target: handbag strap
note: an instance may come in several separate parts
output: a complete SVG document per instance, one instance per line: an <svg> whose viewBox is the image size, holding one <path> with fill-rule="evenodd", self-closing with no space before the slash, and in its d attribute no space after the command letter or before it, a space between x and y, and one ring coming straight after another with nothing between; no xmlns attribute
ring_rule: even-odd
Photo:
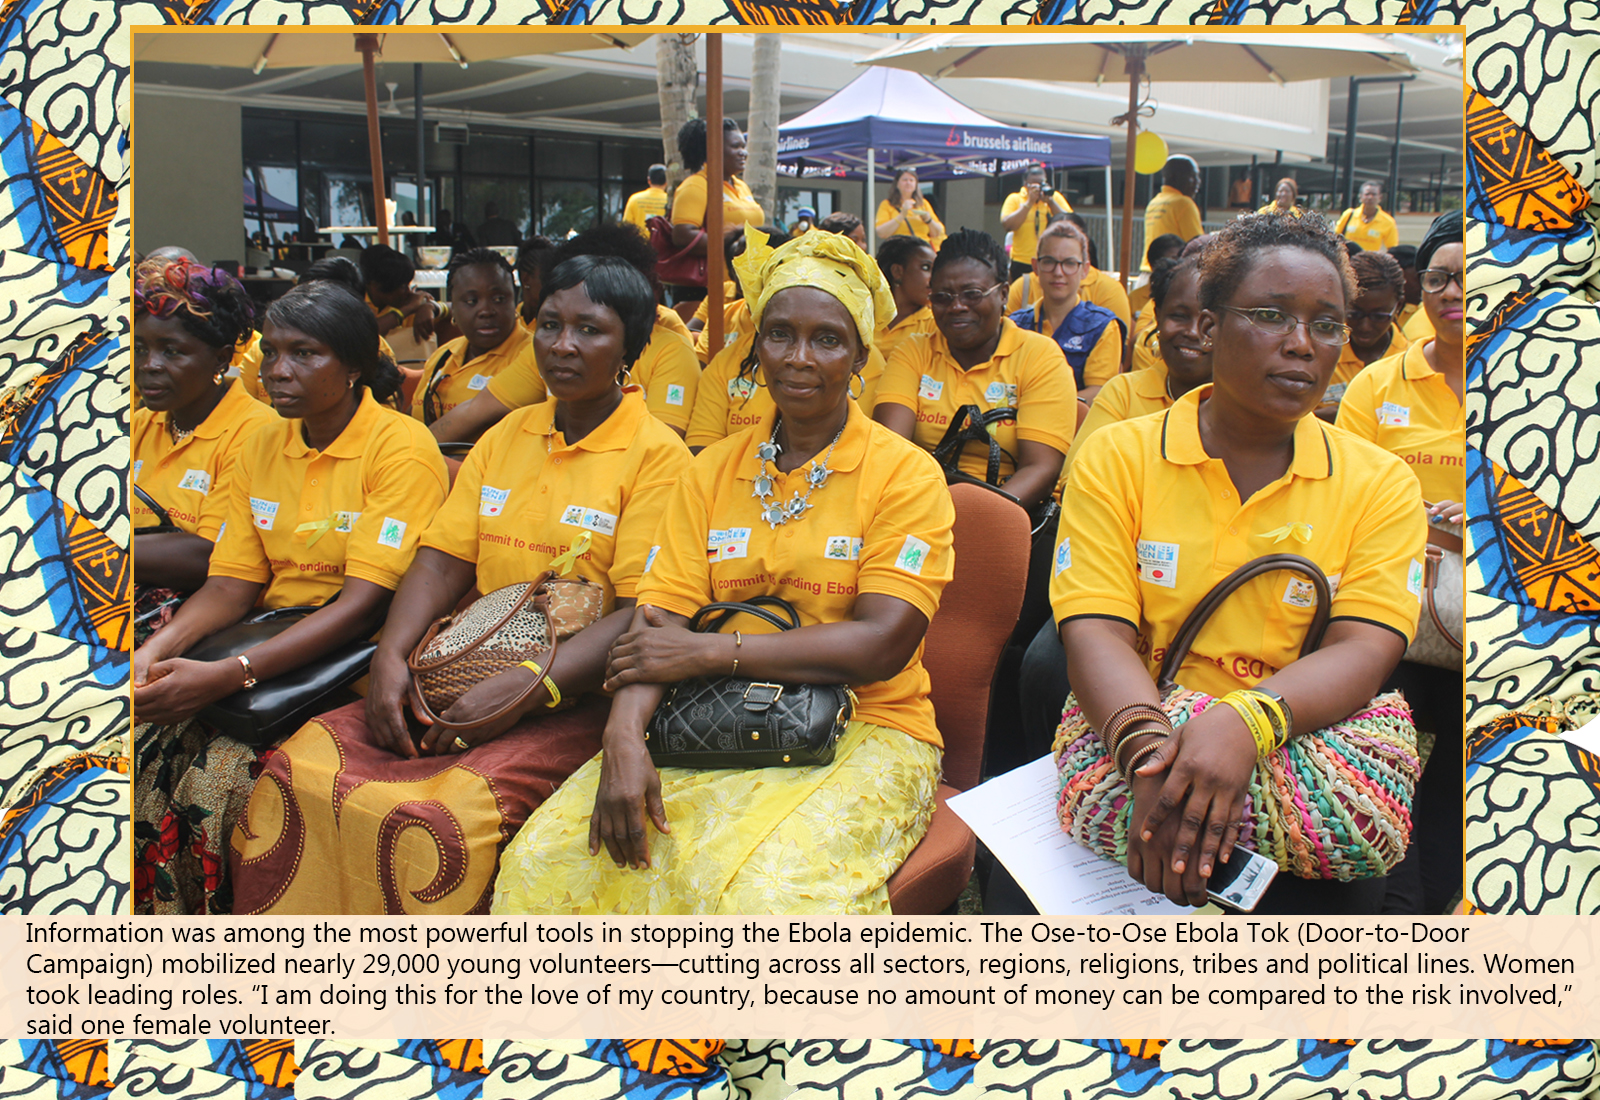
<svg viewBox="0 0 1600 1100"><path fill-rule="evenodd" d="M1159 670L1157 687L1164 694L1176 685L1176 674L1203 626L1227 598L1251 580L1268 573L1285 570L1301 574L1313 585L1316 601L1315 613L1299 652L1302 658L1314 652L1321 643L1331 612L1331 591L1325 575L1317 564L1299 555L1278 553L1261 556L1239 567L1211 589L1184 621L1172 640Z"/></svg>
<svg viewBox="0 0 1600 1100"><path fill-rule="evenodd" d="M413 674L436 671L466 657L496 633L531 600L541 595L545 583L554 578L555 574L547 570L526 588L520 598L489 628L484 631L479 637L459 651L430 661L424 661L421 655L440 631L450 625L457 617L453 614L442 617L432 624L407 659L407 666Z"/></svg>
<svg viewBox="0 0 1600 1100"><path fill-rule="evenodd" d="M538 676L515 696L493 712L468 723L451 722L433 713L420 689L415 675L411 678L410 689L414 712L427 723L451 731L474 730L498 720L522 705L543 683L553 665L557 644L555 632L552 626L548 631L549 647L536 662L544 674ZM542 586L544 578L532 585L515 606L520 609L532 594L537 609L548 617L548 597ZM471 646L450 658L433 666L437 668L458 659L496 631L511 615L507 615L500 623ZM430 627L429 637L434 632Z"/></svg>
<svg viewBox="0 0 1600 1100"><path fill-rule="evenodd" d="M967 443L986 443L988 447L986 482L991 485L999 485L1000 457L1011 458L1015 467L1016 459L1003 449L988 428L996 423L1017 418L1018 410L1013 407L995 408L985 412L976 405L968 404L960 407L953 418L950 426L931 453L948 477L959 468L959 462Z"/></svg>
<svg viewBox="0 0 1600 1100"><path fill-rule="evenodd" d="M135 494L143 504L153 512L157 519L160 526L173 526L172 522L168 513L148 492L136 485L131 486Z"/></svg>
<svg viewBox="0 0 1600 1100"><path fill-rule="evenodd" d="M1464 652L1463 641L1448 628L1440 615L1436 605L1436 592L1439 580L1444 549L1430 541L1425 547L1424 562L1423 601L1438 632L1445 641L1458 652Z"/></svg>
<svg viewBox="0 0 1600 1100"><path fill-rule="evenodd" d="M730 619L739 614L746 614L764 621L782 631L801 628L799 615L792 605L779 597L768 595L760 595L741 602L715 602L704 606L689 620L688 629L697 632L717 633ZM776 607L787 616L787 621L770 611L766 610L767 606ZM716 620L708 622L714 614Z"/></svg>

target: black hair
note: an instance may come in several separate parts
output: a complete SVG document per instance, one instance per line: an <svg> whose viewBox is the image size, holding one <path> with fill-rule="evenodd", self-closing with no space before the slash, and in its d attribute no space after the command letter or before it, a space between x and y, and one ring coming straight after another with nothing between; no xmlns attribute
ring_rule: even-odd
<svg viewBox="0 0 1600 1100"><path fill-rule="evenodd" d="M1364 252L1351 257L1351 266L1357 282L1357 295L1388 288L1395 296L1397 303L1404 303L1404 275L1398 262L1386 252Z"/></svg>
<svg viewBox="0 0 1600 1100"><path fill-rule="evenodd" d="M409 285L415 274L413 263L402 253L385 245L372 245L362 250L360 262L363 284L376 283L380 291L387 292L397 291Z"/></svg>
<svg viewBox="0 0 1600 1100"><path fill-rule="evenodd" d="M482 265L496 268L505 276L508 283L515 289L515 275L511 265L502 254L488 247L476 247L454 252L447 267L446 298L450 297L456 273L468 267Z"/></svg>
<svg viewBox="0 0 1600 1100"><path fill-rule="evenodd" d="M694 118L685 123L680 129L677 138L678 148L686 169L691 173L699 171L706 163L707 151L706 121L702 118ZM730 115L723 118L724 132L739 129L737 122Z"/></svg>
<svg viewBox="0 0 1600 1100"><path fill-rule="evenodd" d="M1044 175L1048 180L1048 170L1042 163L1034 162L1025 167L1023 171L1023 178L1025 182L1029 176L1036 174Z"/></svg>
<svg viewBox="0 0 1600 1100"><path fill-rule="evenodd" d="M302 332L327 345L339 362L359 370L359 383L370 390L375 400L383 403L399 391L403 378L394 361L379 351L377 318L365 302L353 296L340 284L326 280L317 280L294 287L267 307L266 322Z"/></svg>
<svg viewBox="0 0 1600 1100"><path fill-rule="evenodd" d="M1150 298L1157 310L1161 309L1166 295L1172 284L1179 276L1197 271L1199 267L1199 256L1190 256L1179 259L1168 257L1161 258L1153 265L1149 283L1150 289Z"/></svg>
<svg viewBox="0 0 1600 1100"><path fill-rule="evenodd" d="M647 176L648 182L653 185L660 186L664 186L667 181L667 173L665 165L661 164L654 164L648 169Z"/></svg>
<svg viewBox="0 0 1600 1100"><path fill-rule="evenodd" d="M297 281L297 285L303 285L310 282L323 281L348 288L357 298L365 298L365 286L361 271L354 261L344 256L331 256L312 262Z"/></svg>
<svg viewBox="0 0 1600 1100"><path fill-rule="evenodd" d="M893 283L891 272L893 266L907 264L918 251L923 250L934 251L928 242L919 237L899 234L887 238L880 243L875 258L880 270L886 279Z"/></svg>
<svg viewBox="0 0 1600 1100"><path fill-rule="evenodd" d="M535 235L530 237L520 245L515 266L518 272L524 274L537 274L542 277L549 271L549 253L553 252L557 244L549 238L542 235Z"/></svg>
<svg viewBox="0 0 1600 1100"><path fill-rule="evenodd" d="M1369 179L1362 182L1358 190L1358 200L1360 192L1369 187L1377 188L1381 197L1384 191L1384 182L1374 179Z"/></svg>
<svg viewBox="0 0 1600 1100"><path fill-rule="evenodd" d="M567 260L581 255L617 257L625 261L649 281L653 295L659 299L659 284L655 272L657 256L648 239L639 234L634 226L625 223L596 226L563 242L551 253L550 268L555 268Z"/></svg>
<svg viewBox="0 0 1600 1100"><path fill-rule="evenodd" d="M1452 210L1439 215L1430 225L1417 249L1416 258L1416 265L1419 271L1429 266L1437 249L1448 243L1464 243L1462 214L1460 210Z"/></svg>
<svg viewBox="0 0 1600 1100"><path fill-rule="evenodd" d="M1164 257L1176 258L1187 242L1181 237L1172 233L1166 233L1158 236L1147 245L1145 257L1146 261L1153 266L1157 259Z"/></svg>
<svg viewBox="0 0 1600 1100"><path fill-rule="evenodd" d="M1388 254L1393 257L1402 268L1416 268L1418 250L1415 246L1407 245L1397 245L1388 249Z"/></svg>
<svg viewBox="0 0 1600 1100"><path fill-rule="evenodd" d="M837 211L828 215L816 223L816 228L825 231L845 236L849 236L857 228L863 225L862 219L854 214L842 211Z"/></svg>
<svg viewBox="0 0 1600 1100"><path fill-rule="evenodd" d="M1338 273L1346 302L1354 297L1356 284L1348 256L1342 247L1343 241L1319 215L1309 212L1301 217L1272 213L1237 219L1215 234L1200 256L1200 300L1202 308L1215 312L1223 307L1264 250L1280 247L1298 248L1326 259Z"/></svg>
<svg viewBox="0 0 1600 1100"><path fill-rule="evenodd" d="M1100 268L1097 248L1093 237L1090 233L1088 224L1082 216L1073 211L1068 211L1062 217L1067 221L1075 225L1082 231L1088 247L1088 259L1091 267Z"/></svg>
<svg viewBox="0 0 1600 1100"><path fill-rule="evenodd" d="M991 268L997 281L1005 280L1009 267L1009 261L1001 245L988 232L963 228L957 232L947 237L936 255L932 270L935 275L943 268L962 260L974 260Z"/></svg>
<svg viewBox="0 0 1600 1100"><path fill-rule="evenodd" d="M624 364L631 367L649 342L656 319L656 299L649 282L631 263L620 256L575 255L556 265L544 285L546 298L557 292L581 286L590 301L614 310L622 322L624 333Z"/></svg>

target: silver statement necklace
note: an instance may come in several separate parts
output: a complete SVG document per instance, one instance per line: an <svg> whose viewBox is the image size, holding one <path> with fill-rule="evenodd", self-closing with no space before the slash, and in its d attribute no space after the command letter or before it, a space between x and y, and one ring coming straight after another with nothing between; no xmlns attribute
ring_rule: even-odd
<svg viewBox="0 0 1600 1100"><path fill-rule="evenodd" d="M813 492L823 487L832 471L827 464L842 435L848 420L847 415L823 458L814 462L806 475L807 489L804 498L796 490L791 500L782 503L772 495L776 482L776 469L769 471L768 465L775 462L781 450L776 440L782 417L775 419L772 437L756 446L756 456L760 465L760 472L755 480L752 495L761 502L761 518L774 529L794 519L799 519L811 506L809 500Z"/></svg>

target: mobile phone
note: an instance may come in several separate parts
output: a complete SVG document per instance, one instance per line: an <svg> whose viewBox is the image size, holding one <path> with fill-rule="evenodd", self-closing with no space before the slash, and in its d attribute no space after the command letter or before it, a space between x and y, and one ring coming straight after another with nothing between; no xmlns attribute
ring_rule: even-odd
<svg viewBox="0 0 1600 1100"><path fill-rule="evenodd" d="M1276 863L1236 843L1227 861L1216 867L1207 881L1207 894L1212 901L1225 907L1243 912L1252 912L1279 870Z"/></svg>

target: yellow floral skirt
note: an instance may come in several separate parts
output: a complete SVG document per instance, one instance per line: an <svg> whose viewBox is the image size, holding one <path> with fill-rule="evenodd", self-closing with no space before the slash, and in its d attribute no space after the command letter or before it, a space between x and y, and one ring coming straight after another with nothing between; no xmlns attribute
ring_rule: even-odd
<svg viewBox="0 0 1600 1100"><path fill-rule="evenodd" d="M895 729L853 721L840 741L833 764L818 767L717 770L662 769L660 775L670 834L649 830L650 869L618 869L605 851L589 856L588 837L600 771L600 755L589 760L529 818L503 854L491 912L499 914L888 914L887 881L925 834L934 806L943 751Z"/></svg>

